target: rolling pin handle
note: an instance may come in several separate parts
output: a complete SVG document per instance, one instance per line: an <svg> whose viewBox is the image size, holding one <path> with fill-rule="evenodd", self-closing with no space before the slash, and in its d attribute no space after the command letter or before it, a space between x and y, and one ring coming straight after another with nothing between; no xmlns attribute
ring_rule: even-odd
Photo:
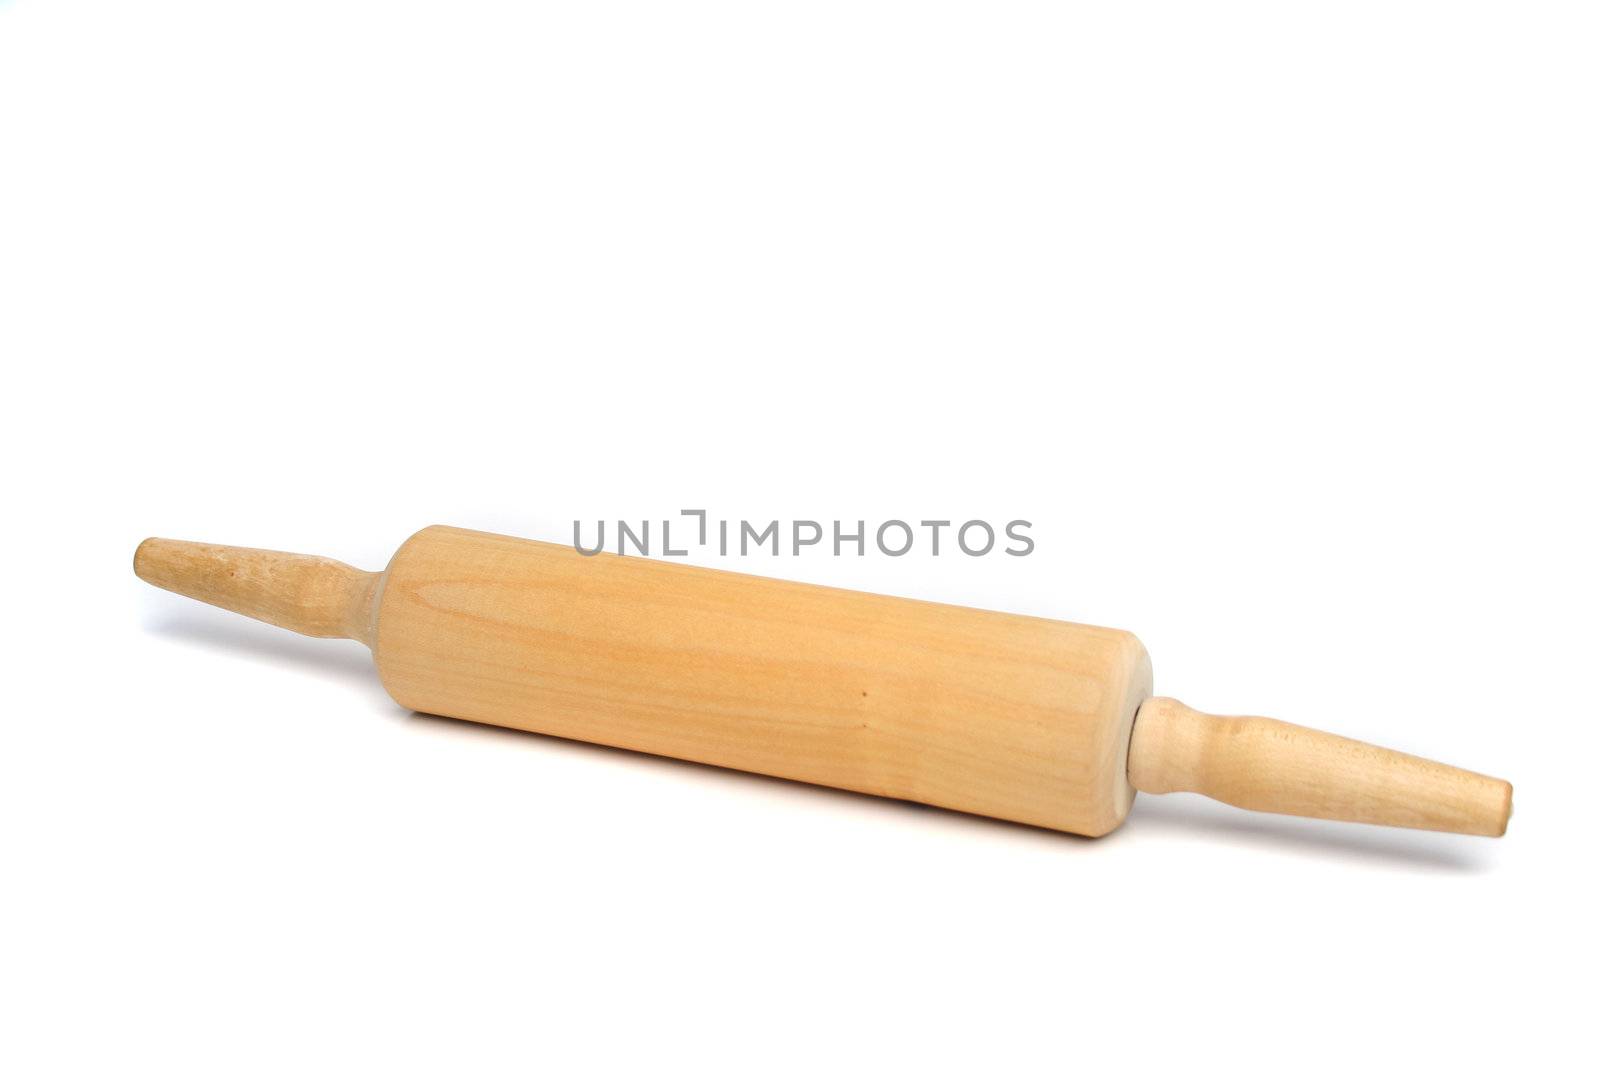
<svg viewBox="0 0 1600 1067"><path fill-rule="evenodd" d="M1446 831L1497 837L1503 835L1512 809L1510 783L1391 750L1268 718L1205 715L1171 698L1152 697L1137 712L1129 753L1128 778L1136 790L1152 793L1194 792L1249 810L1371 824Z"/></svg>
<svg viewBox="0 0 1600 1067"><path fill-rule="evenodd" d="M149 537L139 545L134 558L134 571L141 579L164 589L309 636L351 638L373 647L380 574L363 571L324 557Z"/></svg>

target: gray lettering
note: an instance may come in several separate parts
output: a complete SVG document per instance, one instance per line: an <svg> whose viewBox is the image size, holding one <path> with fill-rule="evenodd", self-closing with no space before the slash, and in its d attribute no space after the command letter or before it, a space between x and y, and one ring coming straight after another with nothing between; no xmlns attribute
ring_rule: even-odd
<svg viewBox="0 0 1600 1067"><path fill-rule="evenodd" d="M904 555L911 549L914 536L911 527L906 523L900 520L889 520L879 526L876 536L877 545L880 551L889 556L896 557ZM886 544L884 534L890 527L897 527L904 531L904 544L896 551L890 549Z"/></svg>
<svg viewBox="0 0 1600 1067"><path fill-rule="evenodd" d="M846 541L853 541L857 544L857 555L862 557L865 553L864 537L865 533L865 520L857 521L857 532L853 535L842 535L842 524L837 520L833 521L833 535L834 549L833 554L837 556L841 555L841 544Z"/></svg>
<svg viewBox="0 0 1600 1067"><path fill-rule="evenodd" d="M668 557L677 556L679 557L688 555L688 550L682 549L673 549L670 544L670 520L663 519L663 525L662 548L662 555Z"/></svg>
<svg viewBox="0 0 1600 1067"><path fill-rule="evenodd" d="M580 532L581 520L574 520L573 548L583 556L593 556L598 554L604 549L605 537L605 520L599 520L596 546L592 549L585 549L581 543Z"/></svg>
<svg viewBox="0 0 1600 1067"><path fill-rule="evenodd" d="M1024 520L1012 520L1006 527L1007 536L1027 546L1020 550L1010 548L1006 549L1007 554L1015 556L1025 556L1031 554L1035 547L1033 539L1025 535L1016 532L1016 528L1031 529L1031 522Z"/></svg>
<svg viewBox="0 0 1600 1067"><path fill-rule="evenodd" d="M633 532L624 520L618 519L618 555L626 555L626 545L628 541L632 541L641 556L649 556L649 520L644 520L642 524L642 540L635 536Z"/></svg>
<svg viewBox="0 0 1600 1067"><path fill-rule="evenodd" d="M770 535L772 541L771 554L776 557L779 553L778 521L774 518L762 532L754 537L755 544L760 547ZM740 555L749 555L748 548L751 535L756 534L755 528L747 521L741 520L740 545Z"/></svg>
<svg viewBox="0 0 1600 1067"><path fill-rule="evenodd" d="M793 555L799 556L801 547L814 545L821 542L823 535L823 528L819 523L808 520L796 520L793 524ZM815 536L808 539L801 538L801 527L808 527L815 532Z"/></svg>
<svg viewBox="0 0 1600 1067"><path fill-rule="evenodd" d="M697 516L699 520L699 544L704 547L707 542L707 512L703 509L684 509L679 513L684 516Z"/></svg>
<svg viewBox="0 0 1600 1067"><path fill-rule="evenodd" d="M964 524L958 531L958 542L962 551L970 556L981 556L986 554L993 548L995 541L995 532L989 524L981 520L973 520ZM967 532L974 527L981 527L987 536L987 542L981 550L974 551L967 544Z"/></svg>

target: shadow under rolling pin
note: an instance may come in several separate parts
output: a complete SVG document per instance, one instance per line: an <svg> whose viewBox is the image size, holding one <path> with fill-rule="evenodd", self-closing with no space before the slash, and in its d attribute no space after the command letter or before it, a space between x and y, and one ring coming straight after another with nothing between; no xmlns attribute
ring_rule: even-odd
<svg viewBox="0 0 1600 1067"><path fill-rule="evenodd" d="M152 538L137 547L135 573L156 586L311 636L353 638L372 648L381 682L398 704L416 710L901 799L1092 836L1105 835L1125 820L1135 792L1197 792L1241 808L1344 821L1495 836L1503 834L1512 808L1509 782L1268 718L1206 716L1173 699L1151 696L1151 663L1139 639L1124 631L789 582L644 559L580 554L568 547L435 525L407 539L382 573L366 572L320 557Z"/></svg>

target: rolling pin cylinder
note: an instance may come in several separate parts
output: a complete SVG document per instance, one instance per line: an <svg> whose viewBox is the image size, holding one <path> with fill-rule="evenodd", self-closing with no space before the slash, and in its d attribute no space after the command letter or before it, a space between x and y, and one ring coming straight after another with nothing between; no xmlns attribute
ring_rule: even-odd
<svg viewBox="0 0 1600 1067"><path fill-rule="evenodd" d="M1139 639L1124 631L822 587L615 555L586 557L565 546L438 526L419 531L398 550L378 586L372 643L382 683L406 708L928 804L1098 837L1120 825L1132 802L1126 762L1134 714L1151 691L1151 663Z"/></svg>

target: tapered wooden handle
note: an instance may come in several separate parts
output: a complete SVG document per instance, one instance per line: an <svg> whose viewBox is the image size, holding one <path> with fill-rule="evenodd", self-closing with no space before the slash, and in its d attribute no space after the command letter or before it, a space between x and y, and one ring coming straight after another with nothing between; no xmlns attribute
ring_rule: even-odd
<svg viewBox="0 0 1600 1067"><path fill-rule="evenodd" d="M380 574L365 571L322 557L268 550L150 538L139 545L133 562L136 575L158 587L310 636L351 638L373 645L375 600Z"/></svg>
<svg viewBox="0 0 1600 1067"><path fill-rule="evenodd" d="M1170 698L1154 697L1144 702L1137 715L1129 753L1128 777L1136 790L1152 793L1196 792L1244 809L1352 822L1493 836L1504 834L1511 810L1511 786L1508 782L1365 743L1268 718L1208 716Z"/></svg>

